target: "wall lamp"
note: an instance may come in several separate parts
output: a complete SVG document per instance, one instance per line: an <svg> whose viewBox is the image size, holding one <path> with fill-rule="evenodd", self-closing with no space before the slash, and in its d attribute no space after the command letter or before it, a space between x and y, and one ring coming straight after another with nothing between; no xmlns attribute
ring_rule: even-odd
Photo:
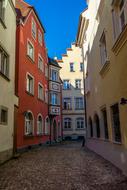
<svg viewBox="0 0 127 190"><path fill-rule="evenodd" d="M127 99L123 98L121 98L120 104L123 105L127 104Z"/></svg>

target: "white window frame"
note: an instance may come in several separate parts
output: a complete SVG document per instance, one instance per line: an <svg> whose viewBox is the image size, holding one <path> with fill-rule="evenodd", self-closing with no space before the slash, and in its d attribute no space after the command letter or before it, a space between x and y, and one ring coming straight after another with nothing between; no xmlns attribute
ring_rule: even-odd
<svg viewBox="0 0 127 190"><path fill-rule="evenodd" d="M84 108L84 102L83 97L75 97L75 110L83 110ZM77 99L81 99L83 100L79 102L81 103L78 102L78 106L79 105L77 108L77 102L76 101Z"/></svg>
<svg viewBox="0 0 127 190"><path fill-rule="evenodd" d="M54 81L58 81L58 71L54 69L52 69L51 72L51 80ZM57 75L54 75L55 74Z"/></svg>
<svg viewBox="0 0 127 190"><path fill-rule="evenodd" d="M30 59L32 59L33 62L34 60L34 58L35 54L34 56L35 51L34 50L34 46L32 42L28 39L27 42L27 54ZM33 50L32 57L29 53L29 45L32 46Z"/></svg>
<svg viewBox="0 0 127 190"><path fill-rule="evenodd" d="M34 78L31 74L27 72L26 77L26 91L31 94L34 95ZM33 80L33 87L32 92L29 91L28 86L28 76L30 76Z"/></svg>
<svg viewBox="0 0 127 190"><path fill-rule="evenodd" d="M38 41L41 46L42 46L43 38L42 32L38 29ZM40 39L41 36L41 41Z"/></svg>
<svg viewBox="0 0 127 190"><path fill-rule="evenodd" d="M64 79L63 82L63 86L63 90L70 90L71 88L71 84L69 79ZM65 84L66 82L66 85L64 85Z"/></svg>
<svg viewBox="0 0 127 190"><path fill-rule="evenodd" d="M72 108L72 98L68 97L64 97L63 100L63 109L66 110L71 110ZM65 100L67 99L71 101L66 103L68 104L67 105L67 109L64 108L64 102L66 102Z"/></svg>
<svg viewBox="0 0 127 190"><path fill-rule="evenodd" d="M78 117L80 118L76 118L76 129L80 129L78 130L83 129L85 128L84 123L84 118L82 117ZM78 126L78 122L80 122L80 126L79 128ZM81 123L83 122L83 127L81 127L82 124Z"/></svg>
<svg viewBox="0 0 127 190"><path fill-rule="evenodd" d="M25 116L25 134L26 136L34 135L34 116L33 113L31 111L27 111L26 114L29 114L30 113L32 115L32 122L30 123L30 120L28 120L27 116ZM29 126L31 124L31 126ZM32 128L30 129L30 127ZM28 124L29 123L29 124ZM28 125L28 126L27 125Z"/></svg>
<svg viewBox="0 0 127 190"><path fill-rule="evenodd" d="M44 87L43 86L39 81L38 86L38 99L42 100L43 102L44 100ZM40 95L40 86L42 90L42 98Z"/></svg>
<svg viewBox="0 0 127 190"><path fill-rule="evenodd" d="M68 117L63 119L63 123L64 129L72 129L72 119ZM67 127L65 127L65 123L67 123ZM69 125L70 122L70 127Z"/></svg>
<svg viewBox="0 0 127 190"><path fill-rule="evenodd" d="M44 123L42 115L39 113L37 117L37 135L42 135L44 132ZM41 127L40 125L39 116L40 118L41 117L42 123Z"/></svg>
<svg viewBox="0 0 127 190"><path fill-rule="evenodd" d="M34 19L35 18L32 18L31 23L31 31L33 39L36 40L37 34L37 25ZM35 28L33 28L34 25ZM34 30L35 30L35 31L34 32Z"/></svg>
<svg viewBox="0 0 127 190"><path fill-rule="evenodd" d="M38 56L38 65L39 71L40 69L43 73L44 71L44 61L41 55L39 53ZM39 61L39 60L41 60L41 66Z"/></svg>

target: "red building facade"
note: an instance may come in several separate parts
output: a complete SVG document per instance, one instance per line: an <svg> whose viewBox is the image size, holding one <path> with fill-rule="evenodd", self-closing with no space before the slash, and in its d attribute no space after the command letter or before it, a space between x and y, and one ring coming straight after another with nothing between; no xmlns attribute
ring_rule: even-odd
<svg viewBox="0 0 127 190"><path fill-rule="evenodd" d="M41 144L48 142L50 138L50 124L48 114L48 61L46 49L44 39L44 35L45 31L34 8L29 5L22 0L16 0L17 23L16 40L16 94L19 98L19 105L15 112L17 118L15 128L15 145L16 149L20 149L25 148L29 146Z"/></svg>

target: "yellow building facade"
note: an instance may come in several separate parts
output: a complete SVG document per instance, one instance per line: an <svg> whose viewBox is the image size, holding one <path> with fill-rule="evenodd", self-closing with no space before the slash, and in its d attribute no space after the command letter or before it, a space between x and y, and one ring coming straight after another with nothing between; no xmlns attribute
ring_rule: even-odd
<svg viewBox="0 0 127 190"><path fill-rule="evenodd" d="M84 89L83 72L84 66L82 60L82 50L74 44L72 44L71 48L68 48L66 54L62 55L62 60L58 60L58 62L61 67L60 74L60 79L61 77L63 83L62 96L62 104L63 104L62 108L63 128L63 138L66 139L82 139L85 135L85 120L84 101Z"/></svg>
<svg viewBox="0 0 127 190"><path fill-rule="evenodd" d="M87 146L110 161L122 170L127 175L127 108L127 71L126 67L127 53L127 0L108 0L110 1L104 0L105 1L97 0L88 0L88 9L81 13L79 26L78 31L77 40L77 44L82 47L83 51L84 62L86 66L85 73L85 90L87 109Z"/></svg>
<svg viewBox="0 0 127 190"><path fill-rule="evenodd" d="M15 1L9 0L4 0L0 1L0 163L1 163L8 159L12 156L13 152L14 127L14 105L18 105L18 100L15 96L15 46L16 26L16 20L15 5Z"/></svg>

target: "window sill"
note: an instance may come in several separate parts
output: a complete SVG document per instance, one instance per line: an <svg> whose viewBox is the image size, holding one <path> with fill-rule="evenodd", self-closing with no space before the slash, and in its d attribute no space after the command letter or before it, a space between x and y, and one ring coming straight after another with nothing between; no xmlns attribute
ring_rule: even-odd
<svg viewBox="0 0 127 190"><path fill-rule="evenodd" d="M69 71L72 72L76 72L74 71Z"/></svg>
<svg viewBox="0 0 127 190"><path fill-rule="evenodd" d="M65 111L72 111L72 109L62 109Z"/></svg>
<svg viewBox="0 0 127 190"><path fill-rule="evenodd" d="M35 63L33 59L28 55L27 54L27 58L34 64Z"/></svg>
<svg viewBox="0 0 127 190"><path fill-rule="evenodd" d="M67 89L62 89L66 91L68 90L71 90L71 88Z"/></svg>
<svg viewBox="0 0 127 190"><path fill-rule="evenodd" d="M39 98L38 97L38 101L42 102L43 104L44 102L44 100Z"/></svg>
<svg viewBox="0 0 127 190"><path fill-rule="evenodd" d="M30 96L34 97L34 94L31 93L26 90L26 93Z"/></svg>
<svg viewBox="0 0 127 190"><path fill-rule="evenodd" d="M108 70L109 70L110 62L108 59L102 67L100 71L100 75L104 76L104 73L105 75Z"/></svg>
<svg viewBox="0 0 127 190"><path fill-rule="evenodd" d="M68 129L64 128L63 131L73 131L73 129Z"/></svg>
<svg viewBox="0 0 127 190"><path fill-rule="evenodd" d="M0 125L5 126L9 125L7 124L9 123L1 122L0 121Z"/></svg>
<svg viewBox="0 0 127 190"><path fill-rule="evenodd" d="M75 108L76 111L80 111L81 109L81 111L85 109L83 108Z"/></svg>
<svg viewBox="0 0 127 190"><path fill-rule="evenodd" d="M33 133L32 135L24 135L24 138L34 138L34 137Z"/></svg>
<svg viewBox="0 0 127 190"><path fill-rule="evenodd" d="M85 130L85 128L76 128L76 131L80 131Z"/></svg>
<svg viewBox="0 0 127 190"><path fill-rule="evenodd" d="M124 30L120 33L115 42L112 48L112 51L116 54L114 55L118 55L118 54L120 51L122 47L123 47L127 40L127 25L126 23Z"/></svg>
<svg viewBox="0 0 127 190"><path fill-rule="evenodd" d="M5 80L10 81L10 79L0 71L0 74Z"/></svg>
<svg viewBox="0 0 127 190"><path fill-rule="evenodd" d="M113 141L113 144L119 145L123 145L122 144L121 142Z"/></svg>
<svg viewBox="0 0 127 190"><path fill-rule="evenodd" d="M4 21L2 21L4 20L0 18L0 22L2 25L5 30L7 28Z"/></svg>
<svg viewBox="0 0 127 190"><path fill-rule="evenodd" d="M41 137L45 134L42 133L40 133L35 136L40 137Z"/></svg>

